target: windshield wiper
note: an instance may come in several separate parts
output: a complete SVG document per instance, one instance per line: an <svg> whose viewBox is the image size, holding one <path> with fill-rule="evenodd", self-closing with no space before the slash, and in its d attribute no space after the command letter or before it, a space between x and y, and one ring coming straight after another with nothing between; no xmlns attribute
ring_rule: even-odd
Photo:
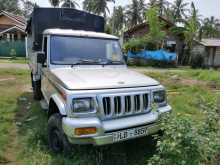
<svg viewBox="0 0 220 165"><path fill-rule="evenodd" d="M76 65L89 64L99 64L99 61L93 60L80 60L78 61L77 61L71 65L74 65L72 66Z"/></svg>
<svg viewBox="0 0 220 165"><path fill-rule="evenodd" d="M125 63L122 61L114 61L108 60L100 63L103 65L109 65L114 64L112 65L116 64L114 65L121 65Z"/></svg>
<svg viewBox="0 0 220 165"><path fill-rule="evenodd" d="M85 64L90 65L88 64L97 65L122 65L125 63L122 61L118 61L104 60L99 59L97 60L82 60L76 61L76 62L72 64L72 66L77 65L87 65Z"/></svg>

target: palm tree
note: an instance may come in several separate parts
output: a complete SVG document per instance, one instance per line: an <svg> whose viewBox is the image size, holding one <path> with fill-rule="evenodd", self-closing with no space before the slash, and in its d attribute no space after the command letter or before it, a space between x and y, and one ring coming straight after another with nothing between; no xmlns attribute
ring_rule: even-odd
<svg viewBox="0 0 220 165"><path fill-rule="evenodd" d="M25 18L26 16L26 18L30 16L30 15L33 11L33 9L39 7L37 4L32 2L33 1L27 0L21 0L22 6L23 6L22 11Z"/></svg>
<svg viewBox="0 0 220 165"><path fill-rule="evenodd" d="M112 25L113 29L112 28L113 32L113 33L117 34L121 33L120 32L123 28L125 22L125 18L124 9L122 6L119 6L115 8L114 11L114 12L110 21Z"/></svg>
<svg viewBox="0 0 220 165"><path fill-rule="evenodd" d="M67 8L77 8L75 7L80 5L79 4L73 0L63 0L62 7Z"/></svg>
<svg viewBox="0 0 220 165"><path fill-rule="evenodd" d="M189 16L185 23L185 29L184 33L185 39L187 45L188 51L187 49L187 53L185 53L185 55L182 60L182 65L185 61L186 62L189 64L191 61L192 56L192 52L191 51L193 46L193 42L196 38L199 30L199 27L200 23L199 25L198 15L199 17L198 13L198 9L197 11L193 2L191 4L191 10L190 14L191 12L190 18Z"/></svg>
<svg viewBox="0 0 220 165"><path fill-rule="evenodd" d="M54 7L58 7L61 1L59 0L49 0L50 4Z"/></svg>
<svg viewBox="0 0 220 165"><path fill-rule="evenodd" d="M108 7L108 2L115 2L115 0L86 0L83 2L83 6L84 10L86 10L95 14L101 15L105 17L106 19L107 13L107 12L110 13L110 11Z"/></svg>
<svg viewBox="0 0 220 165"><path fill-rule="evenodd" d="M144 20L144 14L143 14L145 11L145 7L143 6L146 6L142 4L144 4L143 2L145 1L132 0L132 4L127 6L126 16L127 16L126 20L128 25L129 26L131 27L143 22Z"/></svg>
<svg viewBox="0 0 220 165"><path fill-rule="evenodd" d="M145 4L145 0L139 0L139 8L141 15L141 16L144 21L145 17L147 8L147 4Z"/></svg>
<svg viewBox="0 0 220 165"><path fill-rule="evenodd" d="M185 8L188 6L188 3L184 3L184 0L175 0L173 7L174 13L174 19L176 22L184 19L185 17L186 19L186 11L189 9Z"/></svg>
<svg viewBox="0 0 220 165"><path fill-rule="evenodd" d="M170 3L166 0L150 0L148 4L148 8L154 7L158 7L159 11L158 9L159 12L159 15L163 16L165 13L165 12L167 9Z"/></svg>
<svg viewBox="0 0 220 165"><path fill-rule="evenodd" d="M2 10L10 12L16 14L22 14L22 12L20 8L19 1L17 0L0 0L0 11L2 11Z"/></svg>
<svg viewBox="0 0 220 165"><path fill-rule="evenodd" d="M191 18L192 16L196 24L197 28L200 28L201 24L201 17L202 17L199 13L198 9L196 9L194 2L191 2L191 11L190 9Z"/></svg>
<svg viewBox="0 0 220 165"><path fill-rule="evenodd" d="M204 19L202 29L203 37L208 38L210 38L219 37L220 33L220 20L215 18L214 16L209 17L211 18L206 18Z"/></svg>
<svg viewBox="0 0 220 165"><path fill-rule="evenodd" d="M93 0L84 0L83 3L83 9L89 12L93 12L95 9L95 4Z"/></svg>

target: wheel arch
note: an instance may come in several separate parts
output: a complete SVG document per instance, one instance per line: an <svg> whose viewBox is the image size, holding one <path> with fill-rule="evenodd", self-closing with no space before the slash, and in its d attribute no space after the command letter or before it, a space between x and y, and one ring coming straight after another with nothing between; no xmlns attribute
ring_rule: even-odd
<svg viewBox="0 0 220 165"><path fill-rule="evenodd" d="M55 114L53 113L58 113L62 115L62 116L66 116L67 114L65 108L65 104L61 99L59 96L55 95L53 95L50 99L49 103L48 118L49 119L51 115Z"/></svg>

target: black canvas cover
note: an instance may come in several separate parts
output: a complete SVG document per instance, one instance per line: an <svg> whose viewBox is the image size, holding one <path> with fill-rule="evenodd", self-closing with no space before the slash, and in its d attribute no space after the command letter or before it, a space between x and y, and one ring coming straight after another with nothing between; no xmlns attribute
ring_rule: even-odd
<svg viewBox="0 0 220 165"><path fill-rule="evenodd" d="M45 29L55 28L66 29L82 30L100 32L104 32L104 18L99 16L95 15L82 11L74 9L66 8L35 8L29 21L27 27L27 33L33 37L34 43L33 41L33 46L34 50L38 51L41 50L42 44L42 34Z"/></svg>

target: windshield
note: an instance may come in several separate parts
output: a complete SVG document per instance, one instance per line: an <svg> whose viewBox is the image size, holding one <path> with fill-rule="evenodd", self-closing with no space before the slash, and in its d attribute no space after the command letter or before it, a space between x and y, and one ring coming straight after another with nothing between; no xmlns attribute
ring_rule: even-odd
<svg viewBox="0 0 220 165"><path fill-rule="evenodd" d="M103 39L91 38L80 37L58 36L52 36L51 39L51 63L54 64L72 65L85 64L96 64L100 65L117 64L124 64L123 56L122 55L120 46L118 40Z"/></svg>

